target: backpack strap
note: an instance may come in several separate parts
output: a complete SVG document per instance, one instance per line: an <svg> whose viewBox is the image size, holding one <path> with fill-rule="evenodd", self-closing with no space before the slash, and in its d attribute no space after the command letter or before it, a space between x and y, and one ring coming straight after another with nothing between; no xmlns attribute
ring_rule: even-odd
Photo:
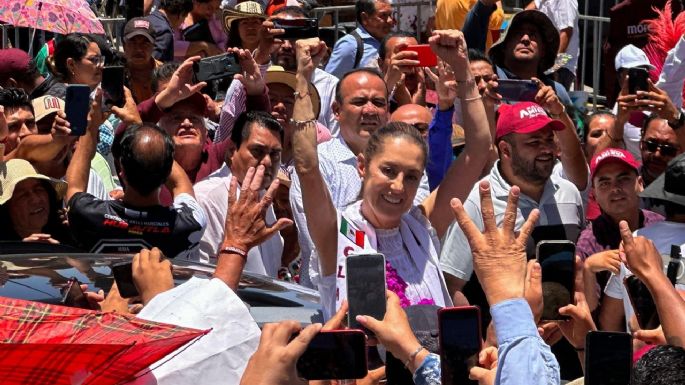
<svg viewBox="0 0 685 385"><path fill-rule="evenodd" d="M356 53L355 58L355 60L353 68L358 68L361 62L362 56L363 58L364 49L364 45L362 39L355 29L351 34L352 35L353 35L357 43Z"/></svg>

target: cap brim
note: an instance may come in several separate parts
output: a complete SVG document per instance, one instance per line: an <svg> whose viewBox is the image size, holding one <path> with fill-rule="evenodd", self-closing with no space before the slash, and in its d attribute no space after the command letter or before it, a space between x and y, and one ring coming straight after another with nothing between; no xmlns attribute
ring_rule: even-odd
<svg viewBox="0 0 685 385"><path fill-rule="evenodd" d="M154 37L153 37L146 31L139 30L135 30L124 36L124 41L127 41L136 36L143 36L147 38L151 43L155 43Z"/></svg>
<svg viewBox="0 0 685 385"><path fill-rule="evenodd" d="M617 163L622 164L638 173L640 172L636 166L631 164L627 161L618 157L614 156L608 156L600 161L595 167L591 174L591 178L593 179L597 173L604 165L612 163Z"/></svg>
<svg viewBox="0 0 685 385"><path fill-rule="evenodd" d="M266 74L265 82L268 84L273 83L281 83L296 91L297 87L296 74L287 71L269 70ZM315 116L318 118L321 107L320 97L317 88L309 81L308 93L309 92Z"/></svg>
<svg viewBox="0 0 685 385"><path fill-rule="evenodd" d="M551 119L551 120L543 125L539 126L533 126L515 130L514 133L523 134L527 134L539 131L546 128L550 128L554 131L560 131L565 129L566 127L563 122L555 119Z"/></svg>
<svg viewBox="0 0 685 385"><path fill-rule="evenodd" d="M57 199L60 200L65 196L67 189L67 183L61 180L55 179L44 175L38 174L27 174L15 180L13 185L10 191L4 191L2 196L0 196L0 205L4 204L12 198L16 185L25 180L33 178L48 181L53 187L55 191Z"/></svg>
<svg viewBox="0 0 685 385"><path fill-rule="evenodd" d="M226 32L230 32L231 23L236 20L251 18L258 18L263 20L267 20L267 16L263 14L260 14L241 12L233 10L224 10L223 15L224 27Z"/></svg>
<svg viewBox="0 0 685 385"><path fill-rule="evenodd" d="M681 195L675 194L665 191L665 173L662 173L659 177L652 182L642 193L641 192L639 197L656 199L671 202L680 205L685 206L685 195Z"/></svg>

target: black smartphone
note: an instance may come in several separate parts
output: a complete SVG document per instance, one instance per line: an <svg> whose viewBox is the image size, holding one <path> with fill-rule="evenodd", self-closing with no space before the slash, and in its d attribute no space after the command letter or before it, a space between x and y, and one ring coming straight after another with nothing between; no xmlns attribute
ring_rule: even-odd
<svg viewBox="0 0 685 385"><path fill-rule="evenodd" d="M196 82L209 81L226 78L242 72L237 56L233 52L220 55L207 57L193 63L194 78Z"/></svg>
<svg viewBox="0 0 685 385"><path fill-rule="evenodd" d="M557 320L563 320L569 318L559 315L559 308L566 306L573 303L575 284L575 244L569 241L562 240L558 241L541 241L537 244L536 255L541 267L544 308L541 319L550 321Z"/></svg>
<svg viewBox="0 0 685 385"><path fill-rule="evenodd" d="M130 298L135 297L140 295L133 281L132 272L132 263L127 262L112 265L111 268L118 290L122 298Z"/></svg>
<svg viewBox="0 0 685 385"><path fill-rule="evenodd" d="M62 297L61 303L66 306L86 309L90 309L90 306L86 296L80 286L80 282L75 278L70 278L66 285L62 287L61 291Z"/></svg>
<svg viewBox="0 0 685 385"><path fill-rule="evenodd" d="M274 23L274 28L279 29L284 29L285 33L276 37L280 39L303 39L319 37L319 30L318 19L314 18L305 18L303 19L274 19L270 20Z"/></svg>
<svg viewBox="0 0 685 385"><path fill-rule="evenodd" d="M654 300L646 285L635 276L631 275L624 279L624 285L628 293L629 298L635 313L640 328L647 330L656 329L660 324L660 320Z"/></svg>
<svg viewBox="0 0 685 385"><path fill-rule="evenodd" d="M642 68L628 68L628 86L630 95L635 95L639 91L648 91L648 82L649 74L647 70Z"/></svg>
<svg viewBox="0 0 685 385"><path fill-rule="evenodd" d="M203 19L199 21L181 31L182 36L184 41L193 42L202 41L209 42L214 44L215 42L210 29L209 24L207 19Z"/></svg>
<svg viewBox="0 0 685 385"><path fill-rule="evenodd" d="M303 355L298 359L296 366L299 376L308 380L351 379L357 379L364 378L367 374L366 337L362 330L334 330L320 332L312 339Z"/></svg>
<svg viewBox="0 0 685 385"><path fill-rule="evenodd" d="M348 318L348 326L353 329L363 329L367 334L372 335L370 331L365 329L356 319L356 315L366 315L371 316L379 320L383 320L386 309L386 276L385 257L381 254L365 254L361 255L351 255L347 257L346 263L347 300L349 305Z"/></svg>
<svg viewBox="0 0 685 385"><path fill-rule="evenodd" d="M124 83L125 81L125 70L123 66L109 66L103 68L103 73L101 85L103 92L103 106L106 111L110 110L112 106L123 107L125 103Z"/></svg>
<svg viewBox="0 0 685 385"><path fill-rule="evenodd" d="M497 81L498 85L496 92L500 94L504 100L513 101L535 101L535 97L538 91L538 87L536 83L531 80L502 79Z"/></svg>
<svg viewBox="0 0 685 385"><path fill-rule="evenodd" d="M471 368L478 365L478 356L482 345L480 311L476 306L442 308L438 311L440 352L441 358L441 384L446 385L478 384L478 382L469 380L469 373Z"/></svg>
<svg viewBox="0 0 685 385"><path fill-rule="evenodd" d="M587 333L585 344L585 372L584 381L585 385L629 385L631 380L632 362L633 351L632 350L632 338L630 334L618 332L608 332L595 331Z"/></svg>
<svg viewBox="0 0 685 385"><path fill-rule="evenodd" d="M90 95L91 91L89 86L81 84L69 84L66 89L65 112L67 121L70 123L71 135L78 136L84 135L86 131L88 115L90 110Z"/></svg>

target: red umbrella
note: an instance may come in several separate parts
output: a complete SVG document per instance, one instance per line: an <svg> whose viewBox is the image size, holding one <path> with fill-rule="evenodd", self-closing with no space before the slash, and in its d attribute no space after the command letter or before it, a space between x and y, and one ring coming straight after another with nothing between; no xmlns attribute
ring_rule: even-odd
<svg viewBox="0 0 685 385"><path fill-rule="evenodd" d="M2 384L42 384L61 385L86 384L113 385L132 378L136 374L185 344L209 332L139 319L132 316L113 313L105 313L22 300L0 297L0 377Z"/></svg>

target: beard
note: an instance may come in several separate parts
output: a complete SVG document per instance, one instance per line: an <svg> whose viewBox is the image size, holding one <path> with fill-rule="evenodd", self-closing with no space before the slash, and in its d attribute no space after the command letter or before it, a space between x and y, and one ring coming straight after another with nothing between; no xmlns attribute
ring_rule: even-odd
<svg viewBox="0 0 685 385"><path fill-rule="evenodd" d="M551 175L554 165L554 161L541 161L534 159L527 159L517 155L515 151L512 151L512 167L514 174L527 181L533 184L540 185L545 184Z"/></svg>

